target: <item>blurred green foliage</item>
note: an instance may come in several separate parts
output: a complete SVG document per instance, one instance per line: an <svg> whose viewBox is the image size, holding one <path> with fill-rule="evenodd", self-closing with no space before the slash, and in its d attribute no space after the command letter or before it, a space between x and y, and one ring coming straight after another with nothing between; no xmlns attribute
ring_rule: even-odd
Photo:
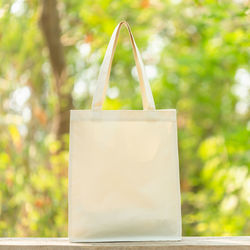
<svg viewBox="0 0 250 250"><path fill-rule="evenodd" d="M122 0L118 1L104 0L70 1L58 1L58 7L62 32L61 40L65 48L68 76L64 89L65 95L72 95L75 109L89 109L97 75L108 42L114 28L120 20L125 19L130 23L138 46L143 56L156 104L158 109L176 108L178 112L179 147L181 178L183 226L183 235L250 235L250 58L250 16L249 1L216 1L208 0L200 1ZM47 48L38 25L42 3L37 0L18 0L14 1L0 0L0 56L1 60L0 75L0 236L67 236L67 179L68 157L68 133L58 139L52 130L51 125L55 112L56 95L53 87L54 81ZM105 105L105 109L142 109L141 101L128 34L122 30L113 64L108 95Z"/></svg>

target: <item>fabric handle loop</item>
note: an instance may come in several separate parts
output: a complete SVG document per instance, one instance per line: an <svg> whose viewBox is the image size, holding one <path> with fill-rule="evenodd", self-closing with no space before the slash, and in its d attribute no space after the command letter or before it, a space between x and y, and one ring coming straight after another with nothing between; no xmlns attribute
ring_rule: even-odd
<svg viewBox="0 0 250 250"><path fill-rule="evenodd" d="M106 92L108 87L111 68L115 50L117 45L119 33L122 25L125 25L129 33L130 39L132 45L134 57L138 74L141 92L142 96L143 108L145 110L155 110L155 105L150 85L146 76L144 67L141 56L137 47L129 25L126 21L121 21L116 27L112 35L105 54L98 76L96 89L93 98L92 105L92 109L95 110L102 109L103 104L105 99Z"/></svg>

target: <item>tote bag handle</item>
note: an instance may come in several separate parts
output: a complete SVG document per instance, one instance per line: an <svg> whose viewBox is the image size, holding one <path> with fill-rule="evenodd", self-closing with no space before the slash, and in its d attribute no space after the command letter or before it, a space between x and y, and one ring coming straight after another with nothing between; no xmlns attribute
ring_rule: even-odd
<svg viewBox="0 0 250 250"><path fill-rule="evenodd" d="M130 39L132 45L134 58L135 60L140 84L141 94L142 94L143 108L145 110L155 110L155 105L153 97L150 86L145 73L144 67L141 56L137 47L129 25L126 21L121 21L116 27L112 35L109 43L100 69L99 74L97 81L97 86L93 97L92 106L92 110L97 110L102 109L106 93L108 87L111 68L115 50L117 45L119 33L122 25L125 25L129 33Z"/></svg>

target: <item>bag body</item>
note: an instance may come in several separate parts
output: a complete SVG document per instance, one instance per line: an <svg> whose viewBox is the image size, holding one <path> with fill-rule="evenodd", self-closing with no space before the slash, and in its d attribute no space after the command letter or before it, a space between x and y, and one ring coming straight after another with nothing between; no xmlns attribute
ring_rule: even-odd
<svg viewBox="0 0 250 250"><path fill-rule="evenodd" d="M91 110L72 110L70 117L70 148L69 171L69 239L73 242L135 241L172 240L181 240L181 216L180 193L177 136L176 111L172 109L166 110L155 110L153 98L150 87L145 74L141 58L130 29L126 22L120 22L116 28L111 38L100 72ZM120 28L124 24L128 28L135 58L142 93L144 110L101 110L109 80L109 75Z"/></svg>

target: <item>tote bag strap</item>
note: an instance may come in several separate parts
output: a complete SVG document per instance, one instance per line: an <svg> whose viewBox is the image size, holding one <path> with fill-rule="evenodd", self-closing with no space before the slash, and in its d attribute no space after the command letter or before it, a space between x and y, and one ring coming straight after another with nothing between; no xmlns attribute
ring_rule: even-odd
<svg viewBox="0 0 250 250"><path fill-rule="evenodd" d="M140 84L141 94L142 94L143 108L145 110L155 110L155 105L153 97L150 86L145 73L144 67L141 56L137 47L129 25L126 21L121 21L116 27L112 35L109 43L100 69L99 74L97 81L97 86L93 98L92 105L92 109L95 110L102 109L103 104L105 99L106 91L108 87L111 68L115 50L118 40L119 33L122 25L125 25L129 33L130 39L132 45L134 58L135 60Z"/></svg>

